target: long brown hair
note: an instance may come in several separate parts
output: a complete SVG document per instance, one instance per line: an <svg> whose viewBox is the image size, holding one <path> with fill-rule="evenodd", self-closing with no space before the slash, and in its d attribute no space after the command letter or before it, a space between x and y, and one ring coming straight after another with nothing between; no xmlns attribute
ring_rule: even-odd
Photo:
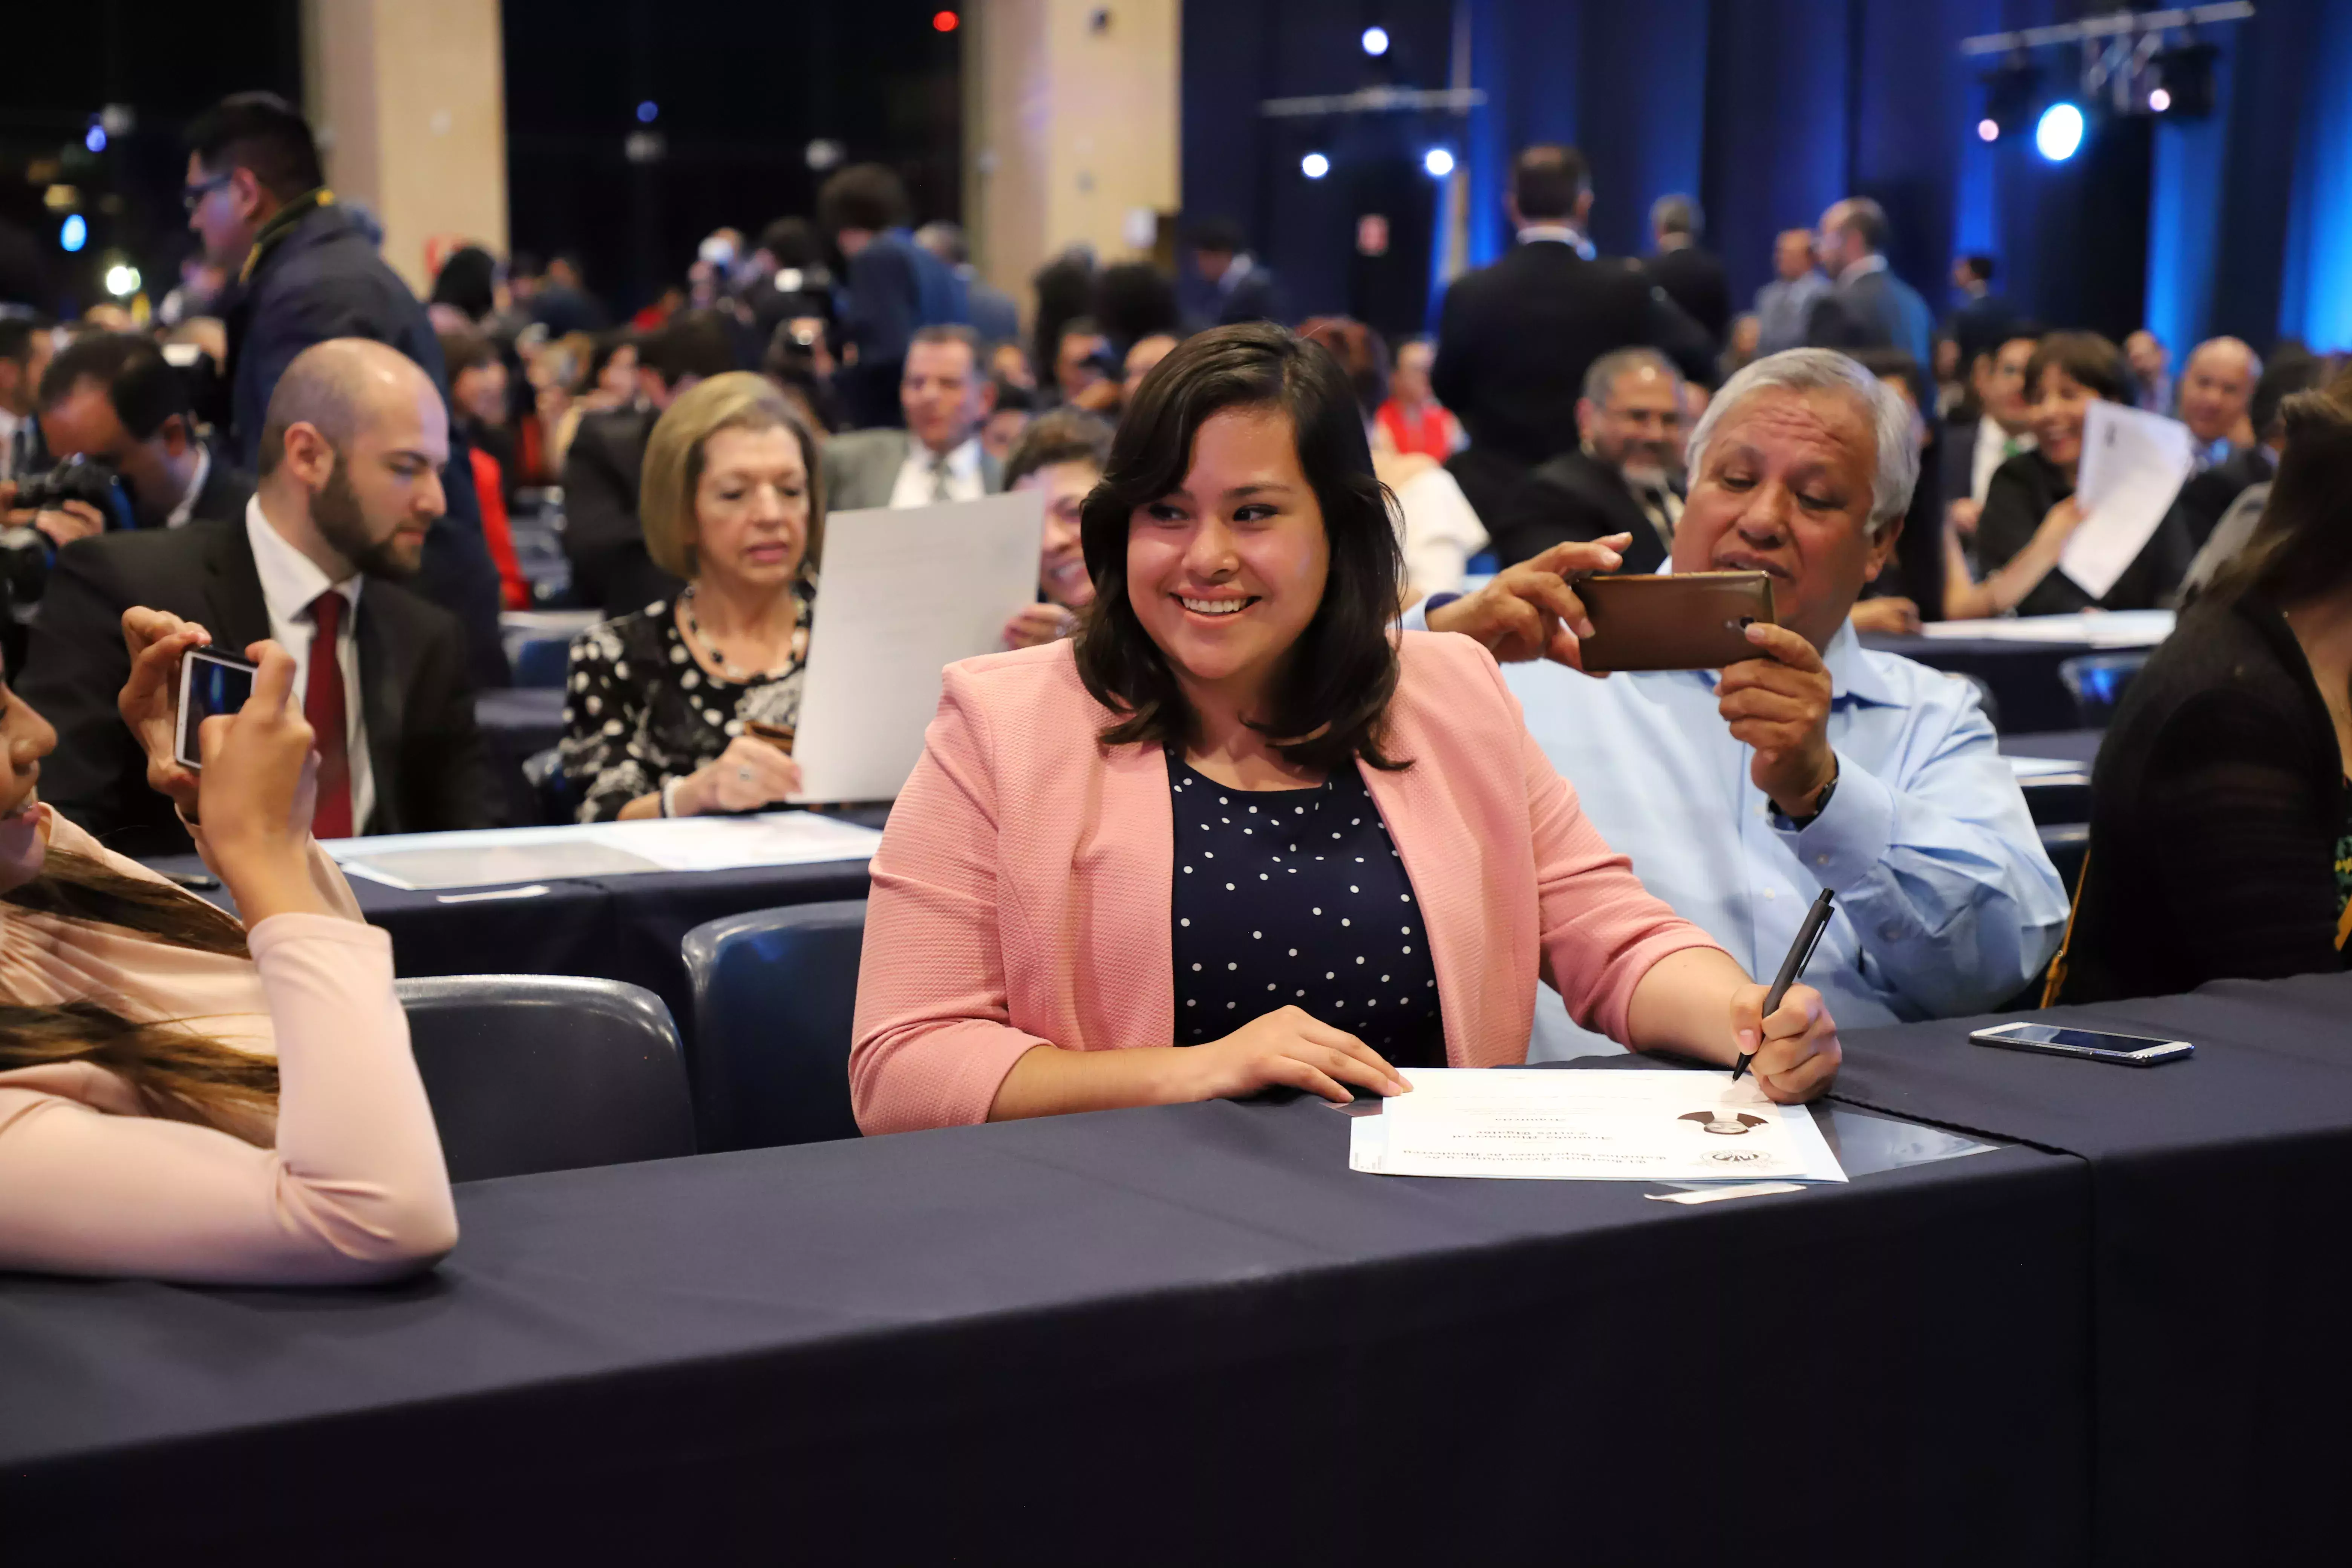
<svg viewBox="0 0 2352 1568"><path fill-rule="evenodd" d="M239 1117L275 1109L278 1075L275 1060L235 1049L170 1022L134 1023L97 999L80 998L54 1008L0 1004L0 1070L83 1061L114 1073L130 1084L152 1115L236 1131ZM0 897L0 901L61 919L120 928L172 946L240 957L249 954L244 931L233 918L210 904L160 883L129 876L87 856L52 847L37 877Z"/></svg>
<svg viewBox="0 0 2352 1568"><path fill-rule="evenodd" d="M2279 410L2285 432L2284 450L2263 513L2242 553L2219 574L2207 596L2221 603L2252 591L2276 605L2293 605L2341 594L2352 581L2352 367L2346 367L2324 388L2286 397Z"/></svg>

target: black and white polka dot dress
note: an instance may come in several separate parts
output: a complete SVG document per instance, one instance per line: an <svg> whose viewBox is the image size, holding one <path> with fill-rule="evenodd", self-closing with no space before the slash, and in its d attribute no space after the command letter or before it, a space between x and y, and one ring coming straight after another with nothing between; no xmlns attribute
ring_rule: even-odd
<svg viewBox="0 0 2352 1568"><path fill-rule="evenodd" d="M1169 763L1176 837L1172 905L1177 1044L1213 1042L1258 1016L1290 1004L1362 1039L1396 1067L1446 1065L1440 1003L1418 898L1359 769L1347 766L1316 788L1246 792L1219 785L1171 752Z"/></svg>

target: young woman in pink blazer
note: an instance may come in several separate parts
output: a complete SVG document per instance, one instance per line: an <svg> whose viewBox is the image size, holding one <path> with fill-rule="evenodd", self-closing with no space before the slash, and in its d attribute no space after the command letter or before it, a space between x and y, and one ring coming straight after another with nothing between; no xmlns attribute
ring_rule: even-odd
<svg viewBox="0 0 2352 1568"><path fill-rule="evenodd" d="M1083 510L1084 552L1098 595L1072 640L950 666L927 744L875 858L850 1077L858 1121L868 1133L1299 1088L1344 1102L1351 1089L1404 1093L1402 1066L1499 1066L1523 1060L1538 976L1560 990L1574 1018L1638 1049L1664 1049L1727 1065L1745 1048L1768 1095L1788 1102L1819 1095L1840 1060L1834 1025L1808 986L1761 1017L1764 991L1702 932L1646 893L1529 738L1487 652L1465 637L1396 632L1402 564L1349 384L1329 353L1276 327L1251 323L1197 335L1152 370L1118 428L1108 471Z"/></svg>

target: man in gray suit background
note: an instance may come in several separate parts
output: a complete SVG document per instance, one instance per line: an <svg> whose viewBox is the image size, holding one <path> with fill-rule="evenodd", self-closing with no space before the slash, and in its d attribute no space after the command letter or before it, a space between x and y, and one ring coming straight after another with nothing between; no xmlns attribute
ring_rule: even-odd
<svg viewBox="0 0 2352 1568"><path fill-rule="evenodd" d="M993 405L993 385L982 372L978 335L968 326L941 325L920 329L912 336L904 363L899 394L907 427L856 430L831 438L824 446L823 460L826 508L832 511L879 507L898 508L976 499L1003 489L1001 464L983 450L977 435Z"/></svg>
<svg viewBox="0 0 2352 1568"><path fill-rule="evenodd" d="M1891 272L1884 250L1888 224L1883 207L1867 197L1849 197L1832 205L1822 216L1818 237L1820 258L1833 284L1827 294L1815 302L1808 324L1807 345L1846 350L1889 346L1911 356L1920 366L1931 365L1932 315L1920 295Z"/></svg>

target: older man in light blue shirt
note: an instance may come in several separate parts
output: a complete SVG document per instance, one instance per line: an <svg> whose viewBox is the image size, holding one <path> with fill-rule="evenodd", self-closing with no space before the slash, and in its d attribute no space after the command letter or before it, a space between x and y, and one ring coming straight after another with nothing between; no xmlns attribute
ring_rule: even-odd
<svg viewBox="0 0 2352 1568"><path fill-rule="evenodd" d="M1615 564L1606 545L1561 546L1465 599L1416 609L1407 622L1471 634L1507 660L1507 676L1534 736L1577 790L1583 809L1653 892L1717 939L1753 974L1774 973L1822 888L1836 892L1835 912L1806 974L1844 1028L1990 1010L2029 984L2057 948L2069 903L1971 686L1906 659L1863 649L1846 621L1854 599L1890 554L1917 474L1908 408L1844 355L1817 348L1774 355L1745 369L1719 393L1689 440L1690 497L1675 534L1676 571L1761 570L1772 576L1777 626L1749 628L1760 656L1717 672L1661 671L1589 678L1574 668L1582 610L1560 571ZM1531 1058L1549 1059L1615 1048L1574 1026L1549 995L1540 997Z"/></svg>

